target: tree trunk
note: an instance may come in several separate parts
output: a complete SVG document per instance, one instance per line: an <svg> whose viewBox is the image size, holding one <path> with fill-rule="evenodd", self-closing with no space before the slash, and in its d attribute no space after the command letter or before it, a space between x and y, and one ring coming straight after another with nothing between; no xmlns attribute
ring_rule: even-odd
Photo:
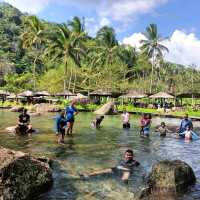
<svg viewBox="0 0 200 200"><path fill-rule="evenodd" d="M73 71L72 73L73 70L71 66L70 77L68 87L69 92L70 90L72 77Z"/></svg>
<svg viewBox="0 0 200 200"><path fill-rule="evenodd" d="M67 69L67 61L65 61L64 66L64 79L63 83L64 81L63 85L64 83L63 88L63 92L66 91L66 83Z"/></svg>
<svg viewBox="0 0 200 200"><path fill-rule="evenodd" d="M36 89L36 68L37 54L34 60L33 67L33 91L37 90Z"/></svg>
<svg viewBox="0 0 200 200"><path fill-rule="evenodd" d="M154 59L154 54L153 52L152 66L151 73L150 86L150 91L149 91L151 95L152 91L153 79L153 77L154 65L155 59L154 61L155 57Z"/></svg>

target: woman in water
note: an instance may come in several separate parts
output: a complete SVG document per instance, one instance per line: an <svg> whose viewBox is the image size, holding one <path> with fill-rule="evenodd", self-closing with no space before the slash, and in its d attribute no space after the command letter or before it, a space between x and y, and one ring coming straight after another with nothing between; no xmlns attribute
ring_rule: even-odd
<svg viewBox="0 0 200 200"><path fill-rule="evenodd" d="M141 126L140 135L144 137L149 137L150 128L151 124L151 115L149 114L144 114L142 117L141 122Z"/></svg>

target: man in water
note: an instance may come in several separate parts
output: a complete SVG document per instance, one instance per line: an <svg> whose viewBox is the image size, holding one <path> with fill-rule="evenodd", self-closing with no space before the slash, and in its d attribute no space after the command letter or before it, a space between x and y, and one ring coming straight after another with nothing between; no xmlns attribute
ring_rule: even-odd
<svg viewBox="0 0 200 200"><path fill-rule="evenodd" d="M76 107L75 108L76 101L73 100L69 106L67 107L66 108L66 113L67 125L67 129L66 131L67 135L72 134L74 122L75 120L75 115L78 114Z"/></svg>
<svg viewBox="0 0 200 200"><path fill-rule="evenodd" d="M102 116L97 116L96 119L91 122L91 127L94 128L100 128L100 125L104 118L103 114Z"/></svg>
<svg viewBox="0 0 200 200"><path fill-rule="evenodd" d="M89 174L88 175L84 175L84 177L89 177L98 175L107 174L112 174L112 173L116 174L120 174L121 176L121 180L126 181L128 180L135 167L137 167L141 164L139 162L134 159L134 154L132 150L131 149L127 149L124 154L124 157L119 163L116 167L106 169L97 171Z"/></svg>
<svg viewBox="0 0 200 200"><path fill-rule="evenodd" d="M32 126L30 122L30 115L27 114L27 109L24 108L22 111L22 112L19 116L18 120L18 124L16 128L16 133L19 134L29 134L29 136L32 132Z"/></svg>
<svg viewBox="0 0 200 200"><path fill-rule="evenodd" d="M129 117L130 117L129 113L125 110L124 110L122 115L121 116L124 130L125 129L129 129L130 128Z"/></svg>
<svg viewBox="0 0 200 200"><path fill-rule="evenodd" d="M190 130L193 130L193 124L191 120L191 119L188 118L188 114L185 114L185 115L182 121L181 122L179 129L179 133L184 133L182 132L186 131L186 127L189 127Z"/></svg>
<svg viewBox="0 0 200 200"><path fill-rule="evenodd" d="M65 128L67 123L67 121L65 117L65 112L63 109L58 116L56 118L56 134L58 137L58 143L64 143L65 132Z"/></svg>

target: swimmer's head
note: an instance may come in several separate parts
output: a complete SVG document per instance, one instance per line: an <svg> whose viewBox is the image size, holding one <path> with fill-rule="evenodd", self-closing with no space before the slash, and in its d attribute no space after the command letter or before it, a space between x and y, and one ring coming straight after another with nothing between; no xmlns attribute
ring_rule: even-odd
<svg viewBox="0 0 200 200"><path fill-rule="evenodd" d="M165 122L161 122L161 126L164 127L166 126Z"/></svg>
<svg viewBox="0 0 200 200"><path fill-rule="evenodd" d="M60 113L61 116L64 116L65 114L65 110L61 110Z"/></svg>
<svg viewBox="0 0 200 200"><path fill-rule="evenodd" d="M133 160L134 156L133 150L129 149L128 148L125 152L124 157L125 161L128 161Z"/></svg>

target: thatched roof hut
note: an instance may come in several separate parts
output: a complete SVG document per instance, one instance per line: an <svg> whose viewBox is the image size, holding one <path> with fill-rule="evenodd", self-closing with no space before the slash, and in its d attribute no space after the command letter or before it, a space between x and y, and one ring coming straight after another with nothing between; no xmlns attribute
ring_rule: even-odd
<svg viewBox="0 0 200 200"><path fill-rule="evenodd" d="M172 95L165 92L159 92L155 94L154 94L148 97L154 99L160 99L158 98L163 99L172 99L176 98Z"/></svg>
<svg viewBox="0 0 200 200"><path fill-rule="evenodd" d="M6 96L10 95L10 93L6 91L2 90L0 90L0 96Z"/></svg>
<svg viewBox="0 0 200 200"><path fill-rule="evenodd" d="M54 96L77 96L68 90L66 90L63 92L58 93Z"/></svg>
<svg viewBox="0 0 200 200"><path fill-rule="evenodd" d="M112 92L108 90L104 90L101 89L94 91L89 94L91 96L103 96L101 97L105 96L104 97L112 96Z"/></svg>
<svg viewBox="0 0 200 200"><path fill-rule="evenodd" d="M46 91L39 91L35 93L35 96L51 96L50 93L49 93Z"/></svg>
<svg viewBox="0 0 200 200"><path fill-rule="evenodd" d="M138 99L147 97L147 95L141 92L135 91L130 91L130 92L126 94L119 97L119 98L126 99L130 98L134 99Z"/></svg>
<svg viewBox="0 0 200 200"><path fill-rule="evenodd" d="M18 94L18 96L29 97L33 97L34 96L34 92L33 92L29 90L28 90L26 91L25 91L21 93Z"/></svg>
<svg viewBox="0 0 200 200"><path fill-rule="evenodd" d="M200 98L200 93L182 93L180 94L179 94L175 97L180 98Z"/></svg>

